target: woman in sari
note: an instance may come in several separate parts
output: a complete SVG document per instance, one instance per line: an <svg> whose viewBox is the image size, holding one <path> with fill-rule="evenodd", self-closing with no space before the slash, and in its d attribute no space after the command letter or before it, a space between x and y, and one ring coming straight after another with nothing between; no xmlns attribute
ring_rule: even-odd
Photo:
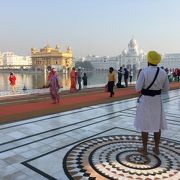
<svg viewBox="0 0 180 180"><path fill-rule="evenodd" d="M59 103L59 97L60 99L59 94L59 88L60 88L58 79L55 69L53 68L51 72L52 73L51 76L50 82L49 87L50 85L50 91L51 97L53 101L53 104Z"/></svg>
<svg viewBox="0 0 180 180"><path fill-rule="evenodd" d="M71 81L70 92L75 92L76 90L76 80L77 76L75 71L75 67L73 67L71 72L70 75Z"/></svg>

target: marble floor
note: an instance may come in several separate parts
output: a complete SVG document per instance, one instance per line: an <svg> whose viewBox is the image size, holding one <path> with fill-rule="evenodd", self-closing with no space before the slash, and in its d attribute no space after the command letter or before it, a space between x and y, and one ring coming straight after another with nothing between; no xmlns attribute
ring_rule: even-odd
<svg viewBox="0 0 180 180"><path fill-rule="evenodd" d="M23 121L8 124L0 126L0 180L34 180L51 179L66 180L68 179L83 180L126 179L178 179L180 178L180 96L180 90L174 90L162 95L163 99L167 122L168 122L168 130L162 132L162 136L160 148L162 153L158 156L154 154L152 150L153 146L153 140L151 135L149 139L148 155L144 156L138 153L136 149L141 146L140 133L134 129L133 124L136 111L136 98L105 104L97 105L57 114L30 119Z"/></svg>

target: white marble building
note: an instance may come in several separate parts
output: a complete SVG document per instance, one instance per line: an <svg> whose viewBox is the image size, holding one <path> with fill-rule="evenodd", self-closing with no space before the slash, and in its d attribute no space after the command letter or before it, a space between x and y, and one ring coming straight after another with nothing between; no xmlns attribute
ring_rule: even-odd
<svg viewBox="0 0 180 180"><path fill-rule="evenodd" d="M95 70L107 70L110 68L108 67L112 67L117 70L118 70L120 66L122 66L130 68L138 69L140 68L140 64L141 58L142 60L145 55L145 53L141 50L139 50L138 44L134 38L132 38L129 43L128 46L128 50L124 49L120 55L111 57L107 56L100 57L102 56L89 55L83 58L86 61L90 61Z"/></svg>
<svg viewBox="0 0 180 180"><path fill-rule="evenodd" d="M121 54L117 56L111 57L107 56L103 56L103 57L92 55L94 56L89 55L83 58L82 57L83 61L90 61L95 70L106 70L110 68L108 67L113 67L117 70L121 66L122 66L136 70L147 66L147 59L146 57L147 53L146 53L141 49L139 47L137 41L133 38L129 41L128 46L128 48L123 50ZM162 59L160 65L168 68L180 68L180 53L175 53L177 54L163 54L161 55Z"/></svg>
<svg viewBox="0 0 180 180"><path fill-rule="evenodd" d="M4 52L3 54L2 52L3 64L4 65L32 65L32 61L30 56L20 56L16 55L12 52Z"/></svg>
<svg viewBox="0 0 180 180"><path fill-rule="evenodd" d="M161 66L167 67L170 68L180 68L180 53L175 53L173 54L162 54L162 59L160 65Z"/></svg>
<svg viewBox="0 0 180 180"><path fill-rule="evenodd" d="M103 57L100 56L89 55L85 57L84 60L85 61L90 61L92 65L95 68L93 69L100 70L106 70L110 68L108 67L114 67L116 70L119 66L119 62L118 57L116 57L102 56Z"/></svg>
<svg viewBox="0 0 180 180"><path fill-rule="evenodd" d="M129 68L136 69L140 69L141 67L141 62L142 60L145 56L145 54L142 49L140 50L138 46L137 42L133 37L128 44L128 50L124 49L121 54L120 57L119 62L120 60L120 66L123 66Z"/></svg>

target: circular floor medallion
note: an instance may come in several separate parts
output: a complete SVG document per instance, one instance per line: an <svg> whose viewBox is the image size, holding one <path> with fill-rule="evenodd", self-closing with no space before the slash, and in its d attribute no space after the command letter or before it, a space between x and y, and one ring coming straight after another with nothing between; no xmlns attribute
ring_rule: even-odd
<svg viewBox="0 0 180 180"><path fill-rule="evenodd" d="M127 167L130 167L134 169L143 169L141 170L153 169L161 165L161 161L156 155L149 153L148 156L145 156L139 153L135 150L133 152L133 150L131 151L124 151L118 154L116 160L121 164Z"/></svg>
<svg viewBox="0 0 180 180"><path fill-rule="evenodd" d="M158 180L163 179L175 179L180 177L180 163L179 158L180 148L180 144L179 144L165 140L161 140L160 148L161 154L158 156L154 154L152 150L154 146L154 143L152 139L149 140L148 151L148 155L144 156L136 151L141 145L141 140L140 136L130 135L117 135L115 136L108 136L100 137L88 140L77 145L67 152L63 162L66 175L71 179L80 180L80 179L95 180L126 179L149 180L154 179Z"/></svg>

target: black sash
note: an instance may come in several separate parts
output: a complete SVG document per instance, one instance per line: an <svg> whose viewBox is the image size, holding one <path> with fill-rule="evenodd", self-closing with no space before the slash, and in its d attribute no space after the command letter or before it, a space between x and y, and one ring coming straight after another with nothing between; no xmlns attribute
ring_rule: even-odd
<svg viewBox="0 0 180 180"><path fill-rule="evenodd" d="M159 73L159 67L157 67L157 70L154 78L150 85L145 89L142 89L141 91L141 95L139 97L137 101L139 102L140 97L143 95L148 96L152 96L152 97L156 95L160 95L161 94L161 90L149 90L149 89L154 83Z"/></svg>
<svg viewBox="0 0 180 180"><path fill-rule="evenodd" d="M152 90L142 89L141 92L142 95L151 96L160 95L161 94L161 90Z"/></svg>
<svg viewBox="0 0 180 180"><path fill-rule="evenodd" d="M142 89L141 92L142 95L151 96L160 95L161 94L161 90L149 90L150 88L154 83L159 73L159 67L157 67L157 70L154 78L150 85L145 89Z"/></svg>

